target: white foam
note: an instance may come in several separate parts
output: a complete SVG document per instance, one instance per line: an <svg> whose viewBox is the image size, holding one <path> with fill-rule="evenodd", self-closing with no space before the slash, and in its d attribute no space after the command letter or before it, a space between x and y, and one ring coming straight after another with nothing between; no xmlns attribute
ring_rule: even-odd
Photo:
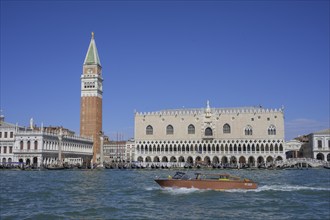
<svg viewBox="0 0 330 220"><path fill-rule="evenodd" d="M266 186L262 186L252 191L260 192L263 191L298 191L303 190L320 191L330 191L330 188L314 187L303 186L295 185L264 185Z"/></svg>
<svg viewBox="0 0 330 220"><path fill-rule="evenodd" d="M159 187L155 187L157 186L153 187L147 187L146 190L148 191L159 190Z"/></svg>
<svg viewBox="0 0 330 220"><path fill-rule="evenodd" d="M193 193L206 191L204 190L193 188L175 188L167 187L165 188L161 188L163 191L164 192L172 194L188 194Z"/></svg>

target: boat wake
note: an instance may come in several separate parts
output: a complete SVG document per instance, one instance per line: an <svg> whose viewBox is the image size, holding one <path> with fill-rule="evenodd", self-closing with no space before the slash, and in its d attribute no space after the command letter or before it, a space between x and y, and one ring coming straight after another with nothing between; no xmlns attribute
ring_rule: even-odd
<svg viewBox="0 0 330 220"><path fill-rule="evenodd" d="M313 187L294 185L263 185L265 186L261 186L256 189L250 190L240 189L226 190L226 192L257 192L274 191L281 191L285 192L298 191L330 191L330 188L317 187Z"/></svg>
<svg viewBox="0 0 330 220"><path fill-rule="evenodd" d="M269 185L271 186L266 185L264 186L262 186L255 190L253 190L257 192L260 191L306 191L304 190L313 191L330 191L330 188L318 187L301 186L297 185Z"/></svg>

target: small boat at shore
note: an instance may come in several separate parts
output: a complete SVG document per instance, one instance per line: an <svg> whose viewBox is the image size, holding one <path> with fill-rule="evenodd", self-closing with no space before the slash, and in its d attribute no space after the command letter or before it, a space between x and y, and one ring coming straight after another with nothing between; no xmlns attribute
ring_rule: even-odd
<svg viewBox="0 0 330 220"><path fill-rule="evenodd" d="M242 189L256 189L258 186L258 184L251 180L247 179L243 179L239 177L226 174L217 174L195 173L195 178L190 178L186 173L182 172L178 172L172 177L170 176L166 179L154 179L162 188L168 187L177 188L189 188L204 189L219 190Z"/></svg>
<svg viewBox="0 0 330 220"><path fill-rule="evenodd" d="M47 166L46 169L49 170L63 170L67 168L62 165L64 164L51 164Z"/></svg>
<svg viewBox="0 0 330 220"><path fill-rule="evenodd" d="M330 169L330 165L324 165L323 167L326 169Z"/></svg>

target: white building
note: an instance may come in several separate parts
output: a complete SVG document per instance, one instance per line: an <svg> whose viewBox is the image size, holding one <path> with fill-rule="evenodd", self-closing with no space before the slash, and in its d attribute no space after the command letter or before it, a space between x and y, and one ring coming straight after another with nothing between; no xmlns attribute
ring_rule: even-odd
<svg viewBox="0 0 330 220"><path fill-rule="evenodd" d="M135 144L134 140L129 140L127 141L107 141L103 146L105 161L105 162L109 163L120 162L130 163L134 161Z"/></svg>
<svg viewBox="0 0 330 220"><path fill-rule="evenodd" d="M134 161L135 155L135 142L132 138L132 140L128 140L126 143L126 151L125 149L126 155L126 162L130 163Z"/></svg>
<svg viewBox="0 0 330 220"><path fill-rule="evenodd" d="M104 143L103 147L105 162L109 163L118 162L125 162L126 160L125 149L126 151L126 141L109 141L105 143Z"/></svg>
<svg viewBox="0 0 330 220"><path fill-rule="evenodd" d="M307 142L302 145L302 152L304 157L316 159L324 161L330 161L330 129L326 129L324 130L318 131L310 134L306 136L308 140Z"/></svg>
<svg viewBox="0 0 330 220"><path fill-rule="evenodd" d="M14 151L15 135L17 130L22 130L23 128L13 124L5 122L4 120L4 116L2 114L0 117L0 164L4 164L14 162Z"/></svg>
<svg viewBox="0 0 330 220"><path fill-rule="evenodd" d="M39 168L42 165L46 165L57 162L59 159L70 164L80 164L84 163L89 164L93 155L93 140L90 138L80 137L74 136L74 132L60 127L35 127L32 122L29 128L20 127L6 122L2 119L0 125L0 146L1 148L0 159L2 163L15 162L19 162L26 165L32 165Z"/></svg>
<svg viewBox="0 0 330 220"><path fill-rule="evenodd" d="M207 107L199 109L189 109L165 110L154 112L143 113L137 112L135 115L135 145L136 149L135 160L142 162L155 163L169 163L182 165L184 163L197 164L195 163L214 164L232 164L236 165L249 164L253 166L276 160L281 160L285 159L284 140L284 116L283 109L267 109L260 107L226 108L211 108L207 102Z"/></svg>

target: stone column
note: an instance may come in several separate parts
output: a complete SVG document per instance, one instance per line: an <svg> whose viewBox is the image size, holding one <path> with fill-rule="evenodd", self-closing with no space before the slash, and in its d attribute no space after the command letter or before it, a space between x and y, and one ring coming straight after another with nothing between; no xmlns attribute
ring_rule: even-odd
<svg viewBox="0 0 330 220"><path fill-rule="evenodd" d="M104 139L103 135L100 135L100 167L103 167L104 157L104 151L103 153L104 149L103 147Z"/></svg>
<svg viewBox="0 0 330 220"><path fill-rule="evenodd" d="M62 129L61 127L58 137L59 141L58 150L58 159L60 164L62 164L62 142L63 136Z"/></svg>

